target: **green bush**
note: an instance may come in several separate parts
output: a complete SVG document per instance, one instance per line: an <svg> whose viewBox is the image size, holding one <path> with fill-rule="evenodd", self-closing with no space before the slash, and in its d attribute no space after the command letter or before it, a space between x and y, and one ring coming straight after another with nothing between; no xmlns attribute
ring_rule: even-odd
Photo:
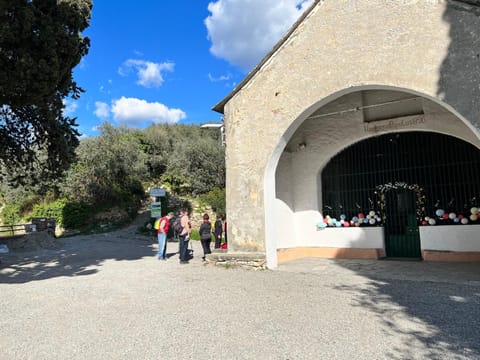
<svg viewBox="0 0 480 360"><path fill-rule="evenodd" d="M66 204L66 199L59 199L52 202L38 204L34 205L31 217L54 218L59 226L64 226L64 217L63 211Z"/></svg>
<svg viewBox="0 0 480 360"><path fill-rule="evenodd" d="M67 229L77 229L89 224L89 220L90 220L95 209L93 205L89 203L84 202L78 203L69 202L65 204L63 211L63 226Z"/></svg>
<svg viewBox="0 0 480 360"><path fill-rule="evenodd" d="M67 229L75 229L87 225L94 211L94 208L91 204L84 202L77 203L73 202L69 202L65 199L58 199L52 202L35 205L31 217L39 217L52 218L56 219L57 224Z"/></svg>
<svg viewBox="0 0 480 360"><path fill-rule="evenodd" d="M225 189L217 187L207 193L203 194L199 197L202 204L206 204L211 206L213 211L217 213L225 214L226 210Z"/></svg>
<svg viewBox="0 0 480 360"><path fill-rule="evenodd" d="M19 224L21 220L20 210L19 205L15 204L6 204L1 213L1 217L3 225L12 225Z"/></svg>

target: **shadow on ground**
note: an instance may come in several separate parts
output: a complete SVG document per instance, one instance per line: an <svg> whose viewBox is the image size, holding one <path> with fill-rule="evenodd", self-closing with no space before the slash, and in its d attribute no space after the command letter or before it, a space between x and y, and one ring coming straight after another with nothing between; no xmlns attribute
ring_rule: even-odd
<svg viewBox="0 0 480 360"><path fill-rule="evenodd" d="M19 251L0 256L0 283L23 283L63 276L82 276L94 274L100 270L102 263L108 260L124 261L135 260L145 257L151 257L157 255L154 246L156 242L156 236L136 234L136 229L145 219L146 214L138 217L129 227L109 233L89 235L82 235L60 239L57 247L53 249L44 249L26 252Z"/></svg>
<svg viewBox="0 0 480 360"><path fill-rule="evenodd" d="M419 358L418 345L425 351L427 358L444 358L445 354L457 354L461 359L480 359L480 268L480 264L412 264L395 262L380 270L376 273L359 265L353 270L356 274L368 279L367 283L359 284L337 285L336 289L352 293L355 303L352 305L365 309L369 316L376 316L382 324L386 336L404 337L407 344L401 348L392 348L388 358L393 359ZM414 267L408 271L409 276L402 277L402 269L409 265ZM341 266L345 266L345 262L337 262ZM417 277L414 271L418 271Z"/></svg>
<svg viewBox="0 0 480 360"><path fill-rule="evenodd" d="M131 239L115 238L109 234L105 234L102 239L97 236L83 240L71 238L62 248L55 250L41 250L34 252L10 254L2 257L2 264L0 264L0 283L22 283L62 276L83 276L97 273L105 260L136 260L145 257L150 257L155 255L152 238L147 237ZM83 246L78 246L78 242L84 242Z"/></svg>

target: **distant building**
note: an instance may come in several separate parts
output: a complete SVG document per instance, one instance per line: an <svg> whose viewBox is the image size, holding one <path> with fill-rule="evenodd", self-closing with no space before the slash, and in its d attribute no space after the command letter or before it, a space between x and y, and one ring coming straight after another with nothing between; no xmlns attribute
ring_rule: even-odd
<svg viewBox="0 0 480 360"><path fill-rule="evenodd" d="M227 201L229 252L245 252L265 256L269 267L274 268L280 262L307 256L357 258L420 257L426 260L480 260L480 126L480 0L454 1L316 0L286 35L232 93L215 106L214 110L224 114L226 135Z"/></svg>

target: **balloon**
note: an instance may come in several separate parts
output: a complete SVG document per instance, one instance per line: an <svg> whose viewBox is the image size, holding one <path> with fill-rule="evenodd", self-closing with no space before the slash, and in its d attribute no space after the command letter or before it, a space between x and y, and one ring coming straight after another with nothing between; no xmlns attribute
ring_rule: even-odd
<svg viewBox="0 0 480 360"><path fill-rule="evenodd" d="M457 217L459 218L457 219L461 219L460 220L464 218L465 217L461 214L460 213Z"/></svg>
<svg viewBox="0 0 480 360"><path fill-rule="evenodd" d="M347 221L346 220L343 224L344 227L349 227L350 225L351 224Z"/></svg>
<svg viewBox="0 0 480 360"><path fill-rule="evenodd" d="M479 213L479 209L476 207L472 207L470 210L471 214L475 215Z"/></svg>
<svg viewBox="0 0 480 360"><path fill-rule="evenodd" d="M323 229L327 227L327 224L325 222L321 222L317 224L317 227L321 229Z"/></svg>
<svg viewBox="0 0 480 360"><path fill-rule="evenodd" d="M374 220L376 219L372 218L369 220L369 224L374 225L376 221Z"/></svg>
<svg viewBox="0 0 480 360"><path fill-rule="evenodd" d="M431 218L430 218L428 222L430 226L431 225L435 225L436 223L435 219Z"/></svg>
<svg viewBox="0 0 480 360"><path fill-rule="evenodd" d="M459 223L460 221L461 220L457 217L458 218L453 219L455 223Z"/></svg>
<svg viewBox="0 0 480 360"><path fill-rule="evenodd" d="M363 213L359 213L358 216L359 219L363 219L365 217Z"/></svg>
<svg viewBox="0 0 480 360"><path fill-rule="evenodd" d="M335 223L336 228L337 227L341 227L343 225L338 221L336 222Z"/></svg>
<svg viewBox="0 0 480 360"><path fill-rule="evenodd" d="M369 213L370 217L374 217L375 215L375 211L371 210Z"/></svg>
<svg viewBox="0 0 480 360"><path fill-rule="evenodd" d="M470 220L473 221L473 222L478 220L478 216L477 214L474 214L470 215Z"/></svg>
<svg viewBox="0 0 480 360"><path fill-rule="evenodd" d="M454 220L456 218L456 214L452 212L453 213L451 213L448 215L449 219Z"/></svg>
<svg viewBox="0 0 480 360"><path fill-rule="evenodd" d="M436 212L436 216L441 217L444 215L444 210L442 209L437 209Z"/></svg>
<svg viewBox="0 0 480 360"><path fill-rule="evenodd" d="M445 213L442 215L442 219L446 220L449 219L449 214Z"/></svg>
<svg viewBox="0 0 480 360"><path fill-rule="evenodd" d="M466 218L462 218L461 221L461 223L465 225L466 224L468 224L468 219Z"/></svg>
<svg viewBox="0 0 480 360"><path fill-rule="evenodd" d="M341 220L345 220L346 219L346 215L345 214L341 214L340 217Z"/></svg>
<svg viewBox="0 0 480 360"><path fill-rule="evenodd" d="M423 220L421 224L423 225L427 225L428 223L428 222L424 220L424 222Z"/></svg>
<svg viewBox="0 0 480 360"><path fill-rule="evenodd" d="M423 219L428 222L429 220L431 218L427 216Z"/></svg>
<svg viewBox="0 0 480 360"><path fill-rule="evenodd" d="M355 215L352 219L353 222L358 222L359 218L356 216Z"/></svg>

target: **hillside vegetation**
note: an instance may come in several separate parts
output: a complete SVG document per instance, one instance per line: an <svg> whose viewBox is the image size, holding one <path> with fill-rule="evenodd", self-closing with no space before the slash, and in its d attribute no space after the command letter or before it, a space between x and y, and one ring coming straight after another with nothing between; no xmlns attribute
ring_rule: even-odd
<svg viewBox="0 0 480 360"><path fill-rule="evenodd" d="M105 122L100 128L98 136L82 139L76 151L76 159L68 170L60 177L53 180L39 181L29 185L15 186L5 180L0 185L0 191L2 206L1 219L3 224L13 224L27 221L32 217L54 217L62 228L69 230L87 230L112 227L126 223L136 215L138 210L148 199L148 188L156 186L163 186L168 189L168 196L197 198L201 203L209 205L224 213L225 159L219 131L214 129L203 129L194 125L154 125L142 130L123 127L115 127ZM162 211L173 210L163 206Z"/></svg>

